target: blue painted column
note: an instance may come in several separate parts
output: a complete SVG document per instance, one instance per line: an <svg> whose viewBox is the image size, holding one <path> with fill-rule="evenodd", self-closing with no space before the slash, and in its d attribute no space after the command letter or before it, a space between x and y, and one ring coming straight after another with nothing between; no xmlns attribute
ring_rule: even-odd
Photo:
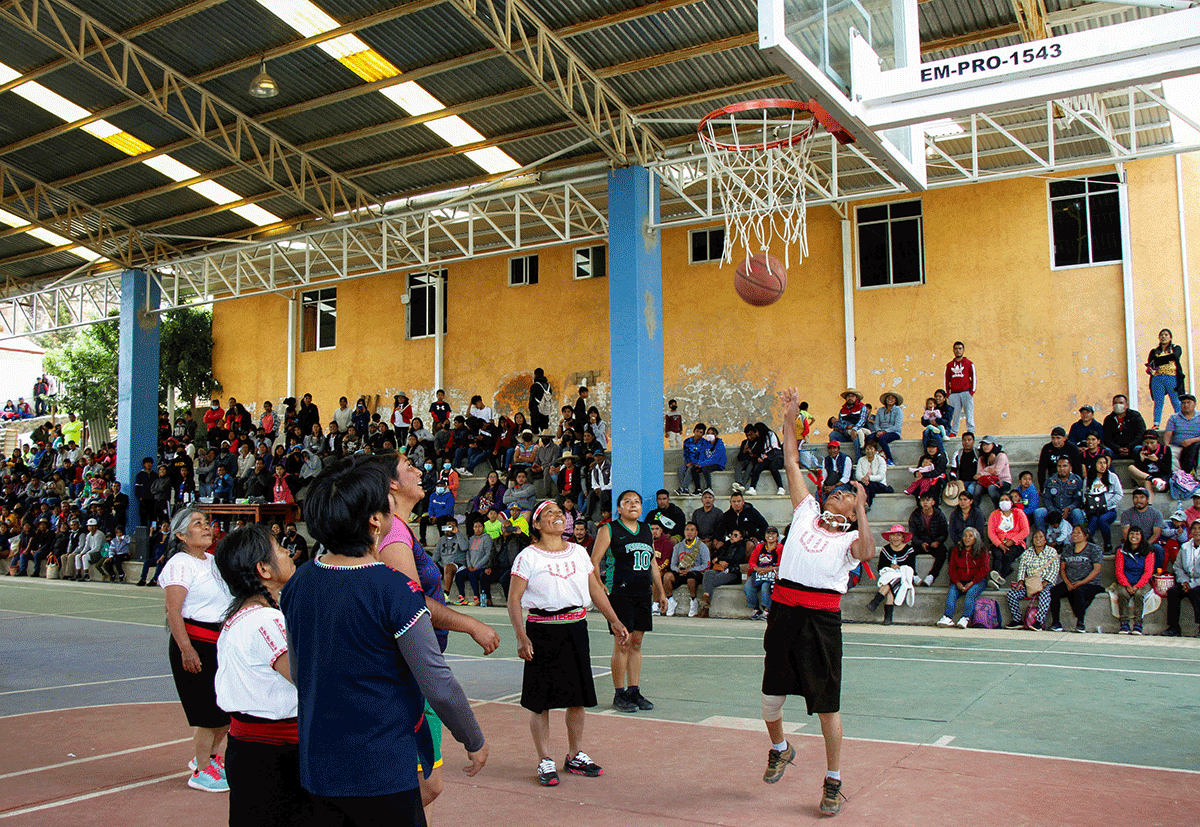
<svg viewBox="0 0 1200 827"><path fill-rule="evenodd" d="M647 169L635 166L611 171L608 181L610 360L612 410L611 414L614 514L618 492L632 488L642 493L644 513L654 507L654 493L664 486L663 404L662 285L661 243L659 233L649 227L659 219L657 180Z"/></svg>
<svg viewBox="0 0 1200 827"><path fill-rule="evenodd" d="M158 314L145 314L146 307L155 310L159 307L160 293L158 285L141 270L127 270L122 275L119 332L118 396L118 428L116 478L130 498L126 530L132 535L130 527L140 525L138 502L134 494L133 483L145 457L157 457L159 393L160 329Z"/></svg>

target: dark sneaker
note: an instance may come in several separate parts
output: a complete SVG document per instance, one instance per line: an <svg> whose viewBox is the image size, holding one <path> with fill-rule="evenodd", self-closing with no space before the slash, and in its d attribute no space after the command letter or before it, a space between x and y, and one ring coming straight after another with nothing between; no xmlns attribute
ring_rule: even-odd
<svg viewBox="0 0 1200 827"><path fill-rule="evenodd" d="M627 697L635 704L639 710L648 711L654 709L654 704L640 694L640 689L633 692L627 693Z"/></svg>
<svg viewBox="0 0 1200 827"><path fill-rule="evenodd" d="M1075 633L1086 633L1086 627L1083 621L1077 621L1075 628Z"/></svg>
<svg viewBox="0 0 1200 827"><path fill-rule="evenodd" d="M1126 622L1121 622L1119 629L1119 634L1130 634L1130 625Z"/></svg>
<svg viewBox="0 0 1200 827"><path fill-rule="evenodd" d="M550 758L544 758L539 764L537 770L537 778L540 785L545 786L555 786L559 784L559 779L554 761Z"/></svg>
<svg viewBox="0 0 1200 827"><path fill-rule="evenodd" d="M1133 626L1131 633L1133 635L1137 635L1139 636L1143 634L1142 624L1138 623Z"/></svg>
<svg viewBox="0 0 1200 827"><path fill-rule="evenodd" d="M1174 637L1181 637L1181 630L1177 627L1167 627L1163 632L1159 633L1161 636Z"/></svg>
<svg viewBox="0 0 1200 827"><path fill-rule="evenodd" d="M639 707L635 701L630 698L623 690L617 690L614 694L612 707L619 711L629 713L637 712Z"/></svg>
<svg viewBox="0 0 1200 827"><path fill-rule="evenodd" d="M787 765L792 763L795 756L795 748L789 742L787 748L783 751L770 749L768 755L768 764L762 780L767 783L776 783L782 778Z"/></svg>
<svg viewBox="0 0 1200 827"><path fill-rule="evenodd" d="M1055 632L1063 632L1063 628L1060 622L1054 622L1050 630L1050 631Z"/></svg>
<svg viewBox="0 0 1200 827"><path fill-rule="evenodd" d="M569 758L565 761L564 768L567 772L582 775L589 777L597 777L603 774L603 769L593 762L586 753L579 751L574 756Z"/></svg>
<svg viewBox="0 0 1200 827"><path fill-rule="evenodd" d="M823 793L819 808L821 814L831 816L840 813L841 801L845 797L841 792L841 781L826 777L823 786Z"/></svg>

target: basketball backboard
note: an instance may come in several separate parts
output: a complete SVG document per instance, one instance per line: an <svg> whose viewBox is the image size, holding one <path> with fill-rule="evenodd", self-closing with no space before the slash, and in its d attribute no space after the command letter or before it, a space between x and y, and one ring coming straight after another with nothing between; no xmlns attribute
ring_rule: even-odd
<svg viewBox="0 0 1200 827"><path fill-rule="evenodd" d="M822 106L901 184L913 190L924 190L926 182L925 156L920 129L914 126L876 132L863 119L863 109L853 99L852 56L856 36L869 46L878 59L880 68L885 70L920 65L920 48L916 0L759 0L759 46L813 98Z"/></svg>
<svg viewBox="0 0 1200 827"><path fill-rule="evenodd" d="M992 49L967 51L961 56L921 64L917 0L759 0L759 48L837 120L898 183L916 192L926 187L923 125L946 118L1022 106L1110 89L1127 88L1200 72L1200 8L1185 8L1154 16Z"/></svg>

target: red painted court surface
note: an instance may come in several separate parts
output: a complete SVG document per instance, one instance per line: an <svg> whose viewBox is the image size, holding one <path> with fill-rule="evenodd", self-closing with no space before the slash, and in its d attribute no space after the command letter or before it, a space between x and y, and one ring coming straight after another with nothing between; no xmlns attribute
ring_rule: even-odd
<svg viewBox="0 0 1200 827"><path fill-rule="evenodd" d="M483 703L475 708L491 744L490 763L476 779L462 777L463 752L447 735L447 789L436 805L434 824L530 825L568 823L575 827L619 825L761 825L814 822L824 757L819 736L793 734L800 755L780 783L770 786L761 781L767 746L760 731L600 714L588 715L585 749L607 772L597 779L563 775L558 788L539 788L533 777L534 759L524 710L511 704ZM1200 801L1200 774L1169 770L1141 770L1115 765L866 740L847 740L843 760L844 791L850 797L836 823L872 825L921 825L1000 823L1008 825L1195 825ZM177 704L155 703L24 714L0 719L4 748L0 753L0 821L13 827L43 825L155 827L181 822L216 825L226 822L226 796L192 791L184 784L189 735ZM561 715L551 723L559 754L566 751Z"/></svg>

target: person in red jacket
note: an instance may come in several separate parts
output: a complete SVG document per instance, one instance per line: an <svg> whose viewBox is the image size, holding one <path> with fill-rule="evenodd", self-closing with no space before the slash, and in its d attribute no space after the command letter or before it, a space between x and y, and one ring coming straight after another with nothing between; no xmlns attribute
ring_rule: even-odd
<svg viewBox="0 0 1200 827"><path fill-rule="evenodd" d="M968 526L964 531L959 543L951 549L948 560L950 585L942 618L937 622L937 626L948 627L955 625L953 618L954 609L959 599L963 599L963 613L956 626L966 629L973 613L975 602L986 586L990 567L990 557L977 530Z"/></svg>
<svg viewBox="0 0 1200 827"><path fill-rule="evenodd" d="M204 414L203 419L208 435L208 444L213 445L218 444L222 438L221 434L223 430L222 426L225 418L225 412L221 407L220 401L215 398L211 400L210 407Z"/></svg>
<svg viewBox="0 0 1200 827"><path fill-rule="evenodd" d="M966 431L975 432L974 409L973 397L976 391L976 372L973 363L964 356L965 346L960 340L953 344L954 359L947 363L945 371L945 389L948 396L948 403L954 407L953 422L941 423L949 429L951 437L958 430L957 426L959 415L966 416Z"/></svg>

